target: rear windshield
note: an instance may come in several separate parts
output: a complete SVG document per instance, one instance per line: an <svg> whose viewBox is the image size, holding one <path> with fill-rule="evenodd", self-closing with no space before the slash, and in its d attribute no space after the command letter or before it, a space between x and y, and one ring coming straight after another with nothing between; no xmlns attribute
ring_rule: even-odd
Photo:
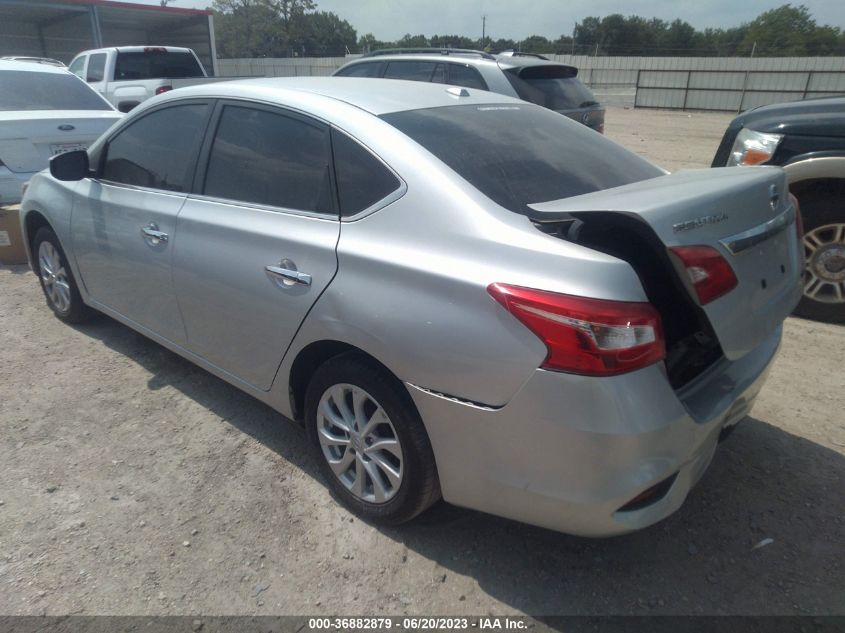
<svg viewBox="0 0 845 633"><path fill-rule="evenodd" d="M484 194L500 205L517 213L528 213L527 205L575 196L663 175L663 171L596 132L557 113L531 105L490 104L453 106L406 111L382 115L383 119L423 146Z"/></svg>
<svg viewBox="0 0 845 633"><path fill-rule="evenodd" d="M177 52L157 51L153 50L140 52L118 52L115 70L115 80L130 80L163 78L170 79L197 77L204 76L201 67L193 54L189 52Z"/></svg>
<svg viewBox="0 0 845 633"><path fill-rule="evenodd" d="M112 110L111 106L100 97L97 93L73 74L20 71L0 71L0 111L84 110Z"/></svg>
<svg viewBox="0 0 845 633"><path fill-rule="evenodd" d="M505 74L521 99L554 110L569 110L597 105L594 95L575 75L575 69L564 66L551 65L506 69Z"/></svg>

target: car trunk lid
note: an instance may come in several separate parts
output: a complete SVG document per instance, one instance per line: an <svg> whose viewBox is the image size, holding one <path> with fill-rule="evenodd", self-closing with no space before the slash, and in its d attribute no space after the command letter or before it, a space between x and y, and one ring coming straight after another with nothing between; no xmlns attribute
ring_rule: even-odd
<svg viewBox="0 0 845 633"><path fill-rule="evenodd" d="M13 172L30 172L39 171L47 167L50 157L56 154L77 149L85 149L123 115L112 110L91 110L69 111L50 110L46 111L0 112L0 161Z"/></svg>
<svg viewBox="0 0 845 633"><path fill-rule="evenodd" d="M741 357L761 343L793 309L800 297L801 256L794 224L794 215L784 174L777 168L691 170L575 197L531 205L535 221L567 215L588 223L594 213L596 221L605 221L609 214L620 214L646 223L666 250L673 247L702 245L715 248L730 265L738 281L736 288L701 307L726 357L731 360ZM693 301L698 301L680 260L669 258Z"/></svg>

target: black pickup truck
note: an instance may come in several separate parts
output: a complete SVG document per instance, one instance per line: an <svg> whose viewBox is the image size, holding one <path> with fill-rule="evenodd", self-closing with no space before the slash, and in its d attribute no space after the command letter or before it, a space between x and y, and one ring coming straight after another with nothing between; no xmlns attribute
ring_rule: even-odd
<svg viewBox="0 0 845 633"><path fill-rule="evenodd" d="M803 218L806 261L803 299L794 313L799 316L831 322L845 323L845 97L833 97L765 106L742 113L733 120L726 131L712 163L712 167L761 165L775 165L783 167L788 175L791 192L798 198Z"/></svg>

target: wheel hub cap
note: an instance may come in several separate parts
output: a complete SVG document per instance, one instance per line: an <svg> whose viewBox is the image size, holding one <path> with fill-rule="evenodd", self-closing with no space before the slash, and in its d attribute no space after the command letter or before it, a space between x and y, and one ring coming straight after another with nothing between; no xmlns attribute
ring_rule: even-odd
<svg viewBox="0 0 845 633"><path fill-rule="evenodd" d="M317 416L317 433L322 453L335 476L355 497L374 504L387 503L398 491L404 477L404 463L403 454L396 430L386 413L374 398L360 387L349 384L339 384L327 389L319 401Z"/></svg>

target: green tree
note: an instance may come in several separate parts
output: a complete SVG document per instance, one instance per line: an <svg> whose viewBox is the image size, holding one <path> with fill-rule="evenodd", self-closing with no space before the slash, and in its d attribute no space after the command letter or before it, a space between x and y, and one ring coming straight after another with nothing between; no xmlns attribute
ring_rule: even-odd
<svg viewBox="0 0 845 633"><path fill-rule="evenodd" d="M342 56L356 48L357 40L357 34L354 28L347 22L331 12L318 12L311 14L306 14L301 17L304 33L302 37L302 45L306 55L319 57L324 56Z"/></svg>

